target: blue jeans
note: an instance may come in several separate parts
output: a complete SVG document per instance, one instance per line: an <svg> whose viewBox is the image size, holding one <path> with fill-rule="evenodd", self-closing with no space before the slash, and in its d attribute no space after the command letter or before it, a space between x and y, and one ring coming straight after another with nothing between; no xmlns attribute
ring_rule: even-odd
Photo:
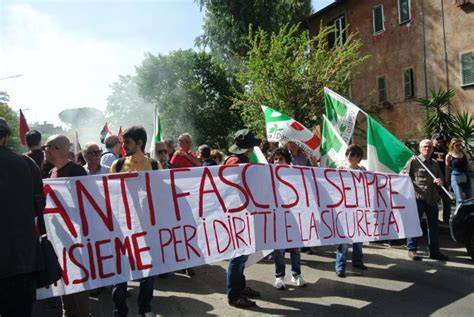
<svg viewBox="0 0 474 317"><path fill-rule="evenodd" d="M285 277L285 249L274 250L275 272L275 276L278 278ZM289 248L291 263L291 269L293 278L301 274L301 257L299 248L294 248L290 249Z"/></svg>
<svg viewBox="0 0 474 317"><path fill-rule="evenodd" d="M337 247L336 253L336 259L335 268L336 272L345 272L346 266L347 255L350 244L342 244ZM363 264L363 254L362 249L363 243L359 242L360 243L352 243L352 265L358 265Z"/></svg>
<svg viewBox="0 0 474 317"><path fill-rule="evenodd" d="M463 200L462 192L463 194L464 192L466 199L470 198L471 192L469 175L468 173L464 173L453 171L451 175L451 186L453 190L455 196L456 202L456 206L458 206ZM460 176L458 175L465 175L467 180L467 182L461 184L457 184L456 180L456 176Z"/></svg>
<svg viewBox="0 0 474 317"><path fill-rule="evenodd" d="M227 293L228 299L233 300L237 299L241 296L241 292L245 289L246 283L244 274L245 264L248 258L248 255L241 255L230 260L229 263L227 273Z"/></svg>
<svg viewBox="0 0 474 317"><path fill-rule="evenodd" d="M138 300L139 314L143 314L151 311L151 301L153 297L154 277L153 276L140 279L140 283ZM127 282L122 283L113 285L112 294L112 299L115 305L115 308L113 312L114 316L121 317L127 316L128 308L126 303L127 291Z"/></svg>
<svg viewBox="0 0 474 317"><path fill-rule="evenodd" d="M423 200L416 199L420 223L424 212L426 214L428 226L428 245L430 253L439 253L439 238L438 215L438 205L430 205ZM418 238L407 238L407 247L409 251L417 251L418 242Z"/></svg>

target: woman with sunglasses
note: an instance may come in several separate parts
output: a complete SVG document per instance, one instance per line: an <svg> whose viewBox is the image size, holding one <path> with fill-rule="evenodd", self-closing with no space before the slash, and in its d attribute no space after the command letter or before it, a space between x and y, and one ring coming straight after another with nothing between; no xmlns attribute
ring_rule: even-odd
<svg viewBox="0 0 474 317"><path fill-rule="evenodd" d="M363 151L361 147L355 144L350 144L347 148L345 155L345 161L342 167L340 168L349 169L365 170L365 168L359 164L363 156ZM337 276L342 278L345 277L346 262L347 258L348 249L351 244L342 244L337 247L336 253L336 259L335 268ZM360 242L352 244L352 267L358 268L362 270L367 270L367 267L363 263L363 256L362 247L363 243Z"/></svg>
<svg viewBox="0 0 474 317"><path fill-rule="evenodd" d="M466 199L470 197L470 193L471 189L469 178L469 164L466 152L463 149L463 145L462 140L457 138L453 138L450 143L448 149L448 153L446 157L446 171L445 175L448 176L451 171L451 187L454 193L456 201L456 206L462 202L464 193Z"/></svg>

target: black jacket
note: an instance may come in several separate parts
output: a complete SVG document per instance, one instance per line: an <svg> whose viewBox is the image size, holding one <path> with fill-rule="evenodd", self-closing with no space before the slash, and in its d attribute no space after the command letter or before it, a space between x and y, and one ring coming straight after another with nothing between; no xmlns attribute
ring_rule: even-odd
<svg viewBox="0 0 474 317"><path fill-rule="evenodd" d="M0 146L0 279L22 274L36 272L41 268L42 263L39 262L39 254L40 250L38 237L35 231L35 218L37 211L36 205L41 211L44 206L43 186L39 170L36 164L29 157L16 154L4 146Z"/></svg>

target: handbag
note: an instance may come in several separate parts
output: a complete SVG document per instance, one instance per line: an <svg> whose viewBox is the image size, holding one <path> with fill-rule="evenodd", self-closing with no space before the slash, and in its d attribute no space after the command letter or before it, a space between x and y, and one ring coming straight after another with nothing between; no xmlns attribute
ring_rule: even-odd
<svg viewBox="0 0 474 317"><path fill-rule="evenodd" d="M453 175L455 176L455 180L458 185L463 184L467 182L467 178L465 174L460 174L458 175Z"/></svg>
<svg viewBox="0 0 474 317"><path fill-rule="evenodd" d="M40 247L39 254L39 259L41 266L41 270L37 272L36 279L36 288L43 288L48 286L52 284L61 279L62 275L62 269L59 263L57 255L53 247L52 243L48 240L44 221L43 212L43 208L39 207L42 205L39 202L41 198L35 195L35 200L34 202L37 213L38 224L41 237Z"/></svg>
<svg viewBox="0 0 474 317"><path fill-rule="evenodd" d="M52 284L61 279L62 275L62 270L58 260L58 258L52 245L45 235L44 237L41 238L40 249L40 260L43 264L43 268L37 273L36 282L36 288L41 288L46 287Z"/></svg>

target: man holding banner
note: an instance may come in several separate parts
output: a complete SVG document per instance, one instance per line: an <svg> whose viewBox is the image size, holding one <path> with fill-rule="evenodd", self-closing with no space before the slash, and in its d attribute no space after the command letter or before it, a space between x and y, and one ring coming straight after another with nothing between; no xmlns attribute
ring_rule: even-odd
<svg viewBox="0 0 474 317"><path fill-rule="evenodd" d="M127 157L115 161L110 168L111 173L139 171L157 169L152 166L158 166L158 163L146 157L144 153L147 137L145 129L142 127L133 126L125 130L123 135L124 141L124 147ZM151 301L153 297L154 276L151 276L140 279L140 289L138 299L139 316L155 316L151 311ZM112 299L115 305L114 316L122 317L128 315L128 308L126 303L127 291L127 282L117 284L113 285L112 294Z"/></svg>
<svg viewBox="0 0 474 317"><path fill-rule="evenodd" d="M229 305L239 308L247 308L256 306L255 302L248 299L247 297L256 298L260 296L260 293L246 286L246 282L244 274L245 264L248 258L248 255L241 255L230 260L227 272L227 293ZM260 140L254 137L253 133L248 129L244 129L237 131L234 135L234 144L229 149L230 155L223 164L228 165L249 163L248 155L252 153L254 146L259 146Z"/></svg>

